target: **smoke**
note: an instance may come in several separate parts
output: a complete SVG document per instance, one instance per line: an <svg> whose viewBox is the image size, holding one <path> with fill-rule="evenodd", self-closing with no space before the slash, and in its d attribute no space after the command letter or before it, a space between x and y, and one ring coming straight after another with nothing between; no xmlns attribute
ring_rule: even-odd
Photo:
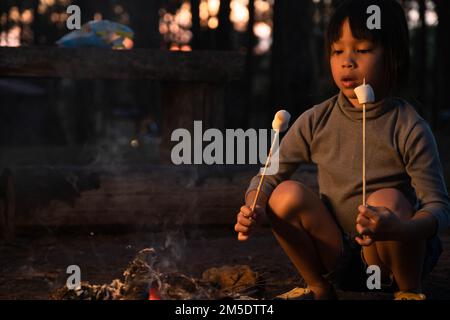
<svg viewBox="0 0 450 320"><path fill-rule="evenodd" d="M187 241L186 236L183 229L179 229L174 231L167 231L165 241L161 248L158 250L159 254L159 264L158 266L160 270L164 270L164 272L174 272L179 270L180 263L184 262L186 257L185 256Z"/></svg>

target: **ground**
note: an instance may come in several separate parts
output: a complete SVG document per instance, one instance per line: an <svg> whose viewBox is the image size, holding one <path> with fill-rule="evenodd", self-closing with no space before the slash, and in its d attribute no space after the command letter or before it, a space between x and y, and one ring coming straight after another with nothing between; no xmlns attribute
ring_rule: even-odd
<svg viewBox="0 0 450 320"><path fill-rule="evenodd" d="M0 244L0 299L47 299L52 291L63 286L67 280L66 267L75 264L81 266L82 280L97 284L109 283L116 278L120 278L125 267L139 250L149 247L159 248L168 247L163 256L167 263L167 271L178 271L197 278L208 268L229 265L247 264L253 269L262 273L266 279L264 298L269 299L280 293L291 289L301 281L294 268L277 243L267 225L260 228L253 238L244 243L238 242L233 228L235 215L243 201L243 196L249 181L257 169L241 170L195 171L193 175L190 170L151 166L132 170L115 167L111 170L100 170L99 188L89 180L84 184L88 186L75 201L67 201L71 196L70 190L66 192L70 196L61 195L65 189L53 180L59 193L38 184L28 192L22 191L21 199L33 199L40 192L49 197L39 197L58 200L41 206L29 214L17 212L18 235L12 243ZM444 252L434 270L424 282L425 293L432 299L450 299L450 232L441 236ZM446 134L438 138L447 185L450 185L450 141ZM302 166L294 177L317 191L315 171ZM390 299L390 295L375 293L338 292L341 299ZM33 181L49 181L44 179L16 170L18 186L33 186ZM33 172L42 173L43 177L54 176L54 172L44 171L33 168ZM108 224L116 225L112 229Z"/></svg>
<svg viewBox="0 0 450 320"><path fill-rule="evenodd" d="M139 250L148 247L160 248L165 246L171 249L165 251L164 256L167 260L167 270L177 270L193 277L199 277L207 268L227 265L248 264L251 268L264 274L266 281L264 298L269 299L279 293L289 290L300 281L293 267L275 240L269 228L263 226L248 242L238 242L232 228L198 228L190 227L183 230L162 232L149 231L104 233L100 230L85 229L72 233L66 231L32 236L20 236L12 243L0 246L0 299L47 299L52 291L64 285L67 277L66 267L75 263L80 266L83 280L96 284L110 283L114 278L119 278L127 264ZM450 235L445 235L443 239L444 253L435 269L425 282L425 291L432 299L450 299ZM372 293L339 292L340 299L390 299L388 294Z"/></svg>

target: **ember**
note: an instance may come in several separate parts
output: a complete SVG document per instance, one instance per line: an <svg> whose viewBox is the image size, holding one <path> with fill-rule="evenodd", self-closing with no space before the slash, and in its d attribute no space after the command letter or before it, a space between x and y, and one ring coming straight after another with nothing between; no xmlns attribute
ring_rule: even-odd
<svg viewBox="0 0 450 320"><path fill-rule="evenodd" d="M160 261L155 249L147 248L139 252L123 273L124 281L115 278L110 284L98 285L92 285L87 282L83 282L76 288L69 290L66 286L55 291L50 298L56 300L191 300L195 299L208 300L232 299L241 300L255 300L243 293L254 293L258 283L262 283L257 273L253 272L248 266L227 266L220 268L211 268L203 273L202 279L195 279L178 272L163 273L158 268Z"/></svg>
<svg viewBox="0 0 450 320"><path fill-rule="evenodd" d="M151 287L149 294L149 299L147 300L161 300L160 296L159 296L157 288L153 287Z"/></svg>

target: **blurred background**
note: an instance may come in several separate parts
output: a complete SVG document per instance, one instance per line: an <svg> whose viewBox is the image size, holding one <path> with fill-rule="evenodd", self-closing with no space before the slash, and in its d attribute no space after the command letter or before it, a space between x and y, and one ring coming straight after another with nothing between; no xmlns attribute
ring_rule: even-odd
<svg viewBox="0 0 450 320"><path fill-rule="evenodd" d="M156 238L149 239L148 230L162 232L159 242L163 246L175 246L171 259L180 262L187 253L190 239L198 238L187 234L188 226L196 225L195 230L220 230L221 234L204 233L217 240L216 246L241 254L236 261L252 264L247 248L270 266L260 247L236 247L233 231L234 217L243 200L245 189L259 166L174 166L168 161L167 152L170 148L170 133L177 127L191 128L193 120L202 120L205 128L269 128L274 112L283 107L295 117L338 92L331 78L325 58L324 31L339 0L140 0L0 0L0 238L26 242L0 248L2 266L0 280L0 298L27 297L46 297L48 292L64 283L65 265L82 260L92 281L109 281L135 252L134 248L151 244ZM446 178L449 184L450 139L450 0L401 0L410 30L412 63L407 98L430 124L437 139ZM133 48L122 55L110 55L105 51L78 49L76 56L67 51L55 51L56 41L68 33L66 8L73 3L81 8L81 22L109 20L128 26L134 31ZM282 269L289 265L267 229L258 243L279 253L279 276L289 272L295 278L295 271ZM448 295L448 267L450 263L448 255L432 284L435 292ZM296 177L317 190L315 166L300 167ZM193 270L200 264L225 263L227 256L211 259L218 252L212 251L189 267ZM74 75L59 72L55 61L67 63ZM145 233L137 239L121 237L126 231ZM189 255L199 254L205 244L200 241ZM116 251L123 254L116 262L112 257ZM283 289L279 278L277 289Z"/></svg>
<svg viewBox="0 0 450 320"><path fill-rule="evenodd" d="M176 51L219 50L238 52L246 56L245 73L237 89L241 92L238 105L228 107L227 127L266 127L276 106L282 106L296 115L337 92L329 76L327 63L324 59L324 32L334 8L341 1L333 0L301 0L290 3L272 0L206 0L178 1L172 0L136 1L103 0L95 1L55 0L0 0L0 46L16 47L23 46L54 46L55 42L68 32L65 22L67 18L66 9L71 3L81 7L82 22L106 19L130 26L135 32L134 47ZM144 121L146 114L156 122L148 127L156 136L161 113L161 105L157 100L158 93L157 84L143 81L116 83L84 83L67 79L26 84L21 81L9 83L0 82L0 92L2 99L0 145L16 145L30 143L78 145L90 143L105 136L111 116L121 114ZM447 94L450 88L450 45L448 40L450 7L448 1L440 0L401 0L411 32L411 50L412 56L410 92L409 98L434 129L445 128L450 116ZM77 89L93 93L79 98L84 101L74 101L73 96L77 96ZM104 94L111 85L117 88L106 101ZM13 94L19 94L26 107L18 105ZM15 108L5 107L14 102ZM46 105L37 108L38 102ZM21 119L13 114L21 113ZM19 126L24 130L12 130ZM70 107L71 102L78 107Z"/></svg>

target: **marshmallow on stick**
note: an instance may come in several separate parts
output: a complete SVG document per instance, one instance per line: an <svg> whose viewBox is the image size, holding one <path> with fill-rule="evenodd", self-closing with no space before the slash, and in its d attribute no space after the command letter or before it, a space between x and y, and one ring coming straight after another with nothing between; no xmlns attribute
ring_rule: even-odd
<svg viewBox="0 0 450 320"><path fill-rule="evenodd" d="M264 168L260 178L255 197L252 204L251 209L252 213L255 209L256 205L259 195L260 191L266 172L273 151L274 145L280 132L283 132L287 130L291 116L288 111L281 110L276 113L273 121L272 122L272 129L276 132L270 148L268 156L266 160ZM238 238L242 238L242 233L239 231Z"/></svg>
<svg viewBox="0 0 450 320"><path fill-rule="evenodd" d="M276 113L273 121L272 122L272 128L277 132L284 132L288 127L291 116L290 116L289 112L288 112L284 110L281 110Z"/></svg>
<svg viewBox="0 0 450 320"><path fill-rule="evenodd" d="M363 170L362 174L363 190L363 205L366 206L366 165L365 161L366 155L366 103L371 103L375 102L375 95L373 90L371 86L365 82L365 77L364 80L364 84L354 89L354 91L358 99L358 102L363 105Z"/></svg>
<svg viewBox="0 0 450 320"><path fill-rule="evenodd" d="M367 103L371 103L375 102L375 95L373 90L371 86L370 85L365 83L365 77L364 80L364 84L355 88L354 91L357 97L359 103L363 105L363 106Z"/></svg>
<svg viewBox="0 0 450 320"><path fill-rule="evenodd" d="M258 185L256 194L252 205L251 210L254 211L256 204L260 191L270 159L271 158L275 142L279 133L287 130L291 116L286 110L281 110L276 113L273 121L272 122L272 129L275 131L275 135L271 145L267 159Z"/></svg>

